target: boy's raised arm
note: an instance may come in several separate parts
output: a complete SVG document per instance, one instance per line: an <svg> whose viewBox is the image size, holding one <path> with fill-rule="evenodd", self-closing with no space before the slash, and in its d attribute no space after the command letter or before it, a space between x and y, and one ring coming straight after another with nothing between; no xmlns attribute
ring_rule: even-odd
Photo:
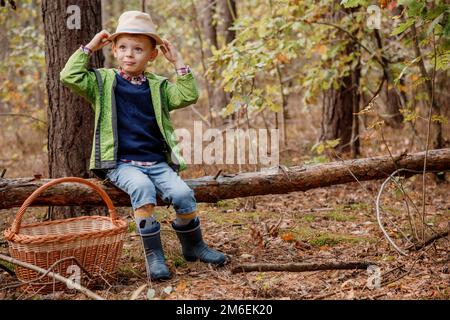
<svg viewBox="0 0 450 320"><path fill-rule="evenodd" d="M97 85L95 74L87 69L90 54L98 50L109 43L103 40L109 36L109 32L103 30L96 34L89 44L85 46L85 50L77 49L73 55L69 58L60 74L60 79L63 83L77 94L87 99L90 103L94 103Z"/></svg>
<svg viewBox="0 0 450 320"><path fill-rule="evenodd" d="M169 111L185 107L192 104L196 103L199 97L198 86L193 76L192 71L182 76L177 76L176 82L174 83L167 82L167 86L166 90L169 103Z"/></svg>
<svg viewBox="0 0 450 320"><path fill-rule="evenodd" d="M197 102L199 95L198 86L191 72L177 77L175 84L168 82L166 91L167 93L169 104L169 111L188 106ZM184 69L185 65L183 60L177 49L167 40L163 38L163 45L161 46L161 50L168 61L173 64L176 70Z"/></svg>

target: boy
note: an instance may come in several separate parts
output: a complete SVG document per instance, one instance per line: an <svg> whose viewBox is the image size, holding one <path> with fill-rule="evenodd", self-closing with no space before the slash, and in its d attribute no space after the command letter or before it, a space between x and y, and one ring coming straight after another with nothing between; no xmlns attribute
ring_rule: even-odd
<svg viewBox="0 0 450 320"><path fill-rule="evenodd" d="M225 255L208 247L203 241L199 219L196 215L196 201L193 192L172 168L184 169L185 165L176 146L169 112L195 103L198 98L198 88L189 67L185 65L176 48L168 40L163 40L157 35L151 18L148 14L137 11L127 11L120 16L116 32L111 35L104 30L95 35L89 43L76 51L69 59L60 75L61 81L75 92L88 100L94 108L96 122L91 156L90 169L100 176L106 176L115 185L129 194L134 212L135 220L144 244L148 277L153 280L170 278L171 274L165 263L164 255L160 237L160 225L153 216L157 192L164 201L173 205L176 212L176 218L172 224L181 243L183 255L187 261L200 261L217 265L223 265L227 259ZM112 42L112 51L119 64L118 70L110 69L88 70L86 67L90 54ZM176 68L177 78L175 83L168 82L166 78L145 71L148 62L154 61L158 54L158 44L164 56Z"/></svg>

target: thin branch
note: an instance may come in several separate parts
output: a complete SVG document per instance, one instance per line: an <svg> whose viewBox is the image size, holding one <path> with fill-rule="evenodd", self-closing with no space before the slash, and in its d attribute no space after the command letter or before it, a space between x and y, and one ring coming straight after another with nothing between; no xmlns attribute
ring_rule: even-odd
<svg viewBox="0 0 450 320"><path fill-rule="evenodd" d="M49 272L49 271L37 266L15 259L11 257L0 254L0 259L28 269L30 269L40 273L48 276L54 279L64 283L69 286L69 284L73 288L79 291L89 297L96 300L103 300L105 299L86 288L77 283L74 283L73 281L66 278L57 273L53 272Z"/></svg>
<svg viewBox="0 0 450 320"><path fill-rule="evenodd" d="M429 146L430 135L431 131L432 115L432 111L434 103L434 87L436 64L436 56L435 35L433 29L433 36L434 58L433 79L431 85L430 91L431 98L429 110L427 130L426 145L424 160L423 174L422 178L423 182L422 199L422 226L423 224L422 233L422 240L425 241L425 223L426 189L426 176L425 176ZM419 50L420 55L420 50L417 43L417 36L415 33L415 28L414 26L415 43L415 47ZM421 60L421 65L425 69L422 59ZM425 72L426 74L426 69Z"/></svg>
<svg viewBox="0 0 450 320"><path fill-rule="evenodd" d="M297 263L275 264L260 263L246 264L238 265L232 269L232 273L248 272L252 272L256 271L260 272L277 271L300 272L305 272L321 270L331 270L354 269L367 269L367 267L375 264L367 261L355 261L353 262L335 262L313 263Z"/></svg>
<svg viewBox="0 0 450 320"><path fill-rule="evenodd" d="M419 171L408 169L402 168L395 171L385 180L381 186L376 199L376 206L377 220L380 227L384 235L391 245L401 254L405 256L409 255L405 252L405 251L398 247L388 234L384 228L381 221L381 216L380 201L381 195L387 183L398 173L402 171L417 173Z"/></svg>
<svg viewBox="0 0 450 320"><path fill-rule="evenodd" d="M411 249L418 250L419 250L428 245L441 238L448 236L449 232L448 228L447 230L440 233L438 233L427 239L423 242L418 244L414 244L406 248L408 250L413 250Z"/></svg>
<svg viewBox="0 0 450 320"><path fill-rule="evenodd" d="M48 123L38 118L36 118L30 115L17 113L0 113L0 116L7 116L20 117L24 117L29 118L36 121L40 122L46 125Z"/></svg>
<svg viewBox="0 0 450 320"><path fill-rule="evenodd" d="M237 18L236 13L235 13L230 0L226 0L228 8L228 9L233 20L233 22L235 22Z"/></svg>
<svg viewBox="0 0 450 320"><path fill-rule="evenodd" d="M377 61L384 69L385 65L371 50L370 50L364 45L351 33L347 30L335 24L329 22L321 21L308 21L304 20L302 21L308 24L316 24L330 26L335 28L347 34L353 41L370 54L370 55L375 57L375 61Z"/></svg>

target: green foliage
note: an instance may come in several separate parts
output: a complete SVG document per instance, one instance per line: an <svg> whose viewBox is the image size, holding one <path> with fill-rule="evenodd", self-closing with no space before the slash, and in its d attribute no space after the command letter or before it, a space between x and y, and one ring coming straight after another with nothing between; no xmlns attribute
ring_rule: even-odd
<svg viewBox="0 0 450 320"><path fill-rule="evenodd" d="M39 15L40 7L40 1L25 0L19 3L17 10L13 10L8 6L0 8L0 28L5 31L5 36L2 50L0 54L0 70L2 70L0 77L0 112L26 114L45 121L46 117L46 104L45 69L44 36L43 30ZM47 128L44 123L33 121L32 125L34 129L43 131ZM17 124L17 119L22 122L28 118L15 118L4 123Z"/></svg>
<svg viewBox="0 0 450 320"><path fill-rule="evenodd" d="M415 22L415 19L411 18L402 23L391 32L391 36L398 35L402 33L406 30L410 28Z"/></svg>
<svg viewBox="0 0 450 320"><path fill-rule="evenodd" d="M341 3L345 8L355 8L355 7L367 5L368 1L364 0L342 0Z"/></svg>

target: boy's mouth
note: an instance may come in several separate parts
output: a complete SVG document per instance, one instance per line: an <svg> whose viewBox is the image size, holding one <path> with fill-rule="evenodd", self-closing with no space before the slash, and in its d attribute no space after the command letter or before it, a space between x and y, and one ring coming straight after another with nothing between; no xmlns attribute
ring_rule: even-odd
<svg viewBox="0 0 450 320"><path fill-rule="evenodd" d="M133 62L124 62L125 65L130 66L136 64Z"/></svg>

